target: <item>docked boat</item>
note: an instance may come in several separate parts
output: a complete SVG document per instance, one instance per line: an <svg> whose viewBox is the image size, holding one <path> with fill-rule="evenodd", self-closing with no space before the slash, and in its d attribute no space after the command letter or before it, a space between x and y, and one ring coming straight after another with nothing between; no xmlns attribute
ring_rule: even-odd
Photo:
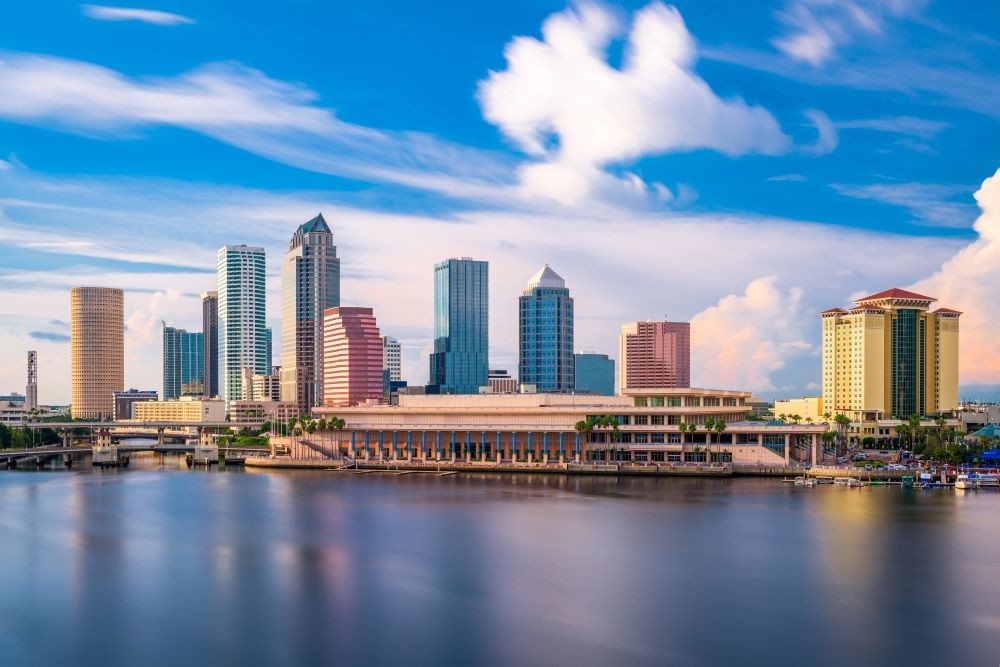
<svg viewBox="0 0 1000 667"><path fill-rule="evenodd" d="M853 487L851 488L865 486L866 483L861 480L857 478L849 477L845 477L841 478L837 478L834 483L834 484L838 486Z"/></svg>
<svg viewBox="0 0 1000 667"><path fill-rule="evenodd" d="M795 478L794 482L795 486L803 486L812 487L817 485L819 483L815 479L803 476Z"/></svg>
<svg viewBox="0 0 1000 667"><path fill-rule="evenodd" d="M973 476L968 474L962 473L957 476L954 487L958 490L974 490L978 488L979 484L977 479Z"/></svg>
<svg viewBox="0 0 1000 667"><path fill-rule="evenodd" d="M969 476L974 478L979 488L986 487L1000 487L1000 476L992 473L978 473Z"/></svg>

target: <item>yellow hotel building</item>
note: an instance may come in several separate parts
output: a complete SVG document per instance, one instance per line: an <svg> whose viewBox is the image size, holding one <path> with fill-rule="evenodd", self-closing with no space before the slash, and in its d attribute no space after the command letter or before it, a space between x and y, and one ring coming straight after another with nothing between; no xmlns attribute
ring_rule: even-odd
<svg viewBox="0 0 1000 667"><path fill-rule="evenodd" d="M945 308L929 311L934 298L895 288L857 300L851 309L832 308L821 313L823 342L822 367L824 409L835 414L844 413L856 421L864 422L941 414L958 408L958 364L960 312Z"/></svg>

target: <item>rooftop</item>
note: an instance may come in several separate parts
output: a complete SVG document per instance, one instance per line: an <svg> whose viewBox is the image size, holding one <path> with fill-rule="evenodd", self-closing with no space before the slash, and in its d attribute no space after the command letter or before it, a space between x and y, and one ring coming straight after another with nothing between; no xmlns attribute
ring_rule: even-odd
<svg viewBox="0 0 1000 667"><path fill-rule="evenodd" d="M526 292L540 287L545 288L565 289L566 285L564 279L560 276L546 264L528 281Z"/></svg>
<svg viewBox="0 0 1000 667"><path fill-rule="evenodd" d="M887 300L892 299L896 300L919 301L931 302L936 301L936 298L922 295L909 291L897 288L893 288L854 301L859 304L871 301Z"/></svg>

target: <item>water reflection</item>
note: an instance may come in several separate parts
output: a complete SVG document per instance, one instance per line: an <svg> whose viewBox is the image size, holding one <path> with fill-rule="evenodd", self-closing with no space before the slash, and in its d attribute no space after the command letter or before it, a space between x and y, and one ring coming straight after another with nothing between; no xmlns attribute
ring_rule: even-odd
<svg viewBox="0 0 1000 667"><path fill-rule="evenodd" d="M0 653L4 664L429 664L821 664L867 663L994 664L1000 615L996 554L1000 535L995 529L1000 493L983 492L958 498L952 491L903 491L899 489L796 488L769 480L625 479L468 475L449 476L294 472L189 471L174 457L137 457L128 471L8 472L0 473L0 559L9 574L0 603Z"/></svg>

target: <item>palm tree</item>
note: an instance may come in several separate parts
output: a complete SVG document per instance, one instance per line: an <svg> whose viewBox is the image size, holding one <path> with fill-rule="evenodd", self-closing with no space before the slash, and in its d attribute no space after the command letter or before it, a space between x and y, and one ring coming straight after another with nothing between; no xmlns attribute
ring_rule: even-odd
<svg viewBox="0 0 1000 667"><path fill-rule="evenodd" d="M714 429L718 435L717 440L717 444L720 446L716 449L721 449L721 434L725 431L727 427L725 421L721 418L714 421Z"/></svg>
<svg viewBox="0 0 1000 667"><path fill-rule="evenodd" d="M850 418L842 413L838 413L833 420L836 423L838 436L841 442L843 442L844 435L848 432L851 422Z"/></svg>
<svg viewBox="0 0 1000 667"><path fill-rule="evenodd" d="M684 435L688 429L686 423L682 422L678 424L678 429L681 435L680 443L683 449L684 441Z"/></svg>
<svg viewBox="0 0 1000 667"><path fill-rule="evenodd" d="M829 422L830 421L832 417L831 413L827 411L822 416L825 422Z"/></svg>
<svg viewBox="0 0 1000 667"><path fill-rule="evenodd" d="M589 439L590 435L593 431L596 424L594 420L590 417L587 417L587 419L578 421L574 426L574 428L578 433L584 437L584 446L589 445Z"/></svg>
<svg viewBox="0 0 1000 667"><path fill-rule="evenodd" d="M715 424L715 420L711 417L706 417L704 425L707 432L707 445L710 453L712 442L712 434Z"/></svg>
<svg viewBox="0 0 1000 667"><path fill-rule="evenodd" d="M796 414L790 415L790 419L797 425L802 419L801 415Z"/></svg>

